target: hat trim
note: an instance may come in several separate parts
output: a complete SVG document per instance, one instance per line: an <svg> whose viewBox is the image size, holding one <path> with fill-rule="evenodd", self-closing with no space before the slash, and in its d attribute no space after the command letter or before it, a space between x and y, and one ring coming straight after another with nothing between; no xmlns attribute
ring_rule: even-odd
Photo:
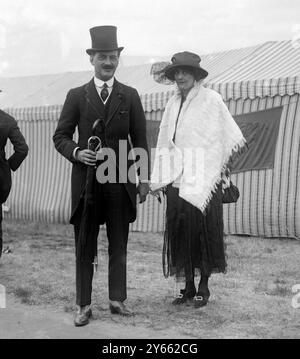
<svg viewBox="0 0 300 359"><path fill-rule="evenodd" d="M117 48L106 49L100 48L90 48L86 50L87 54L91 55L93 53L97 52L110 51L114 51L116 50L120 52L125 48L123 47L119 47Z"/></svg>
<svg viewBox="0 0 300 359"><path fill-rule="evenodd" d="M206 78L208 76L208 72L206 70L199 66L194 66L190 64L186 64L183 63L179 64L171 64L166 67L164 71L165 72L165 76L170 80L174 81L174 77L170 75L172 74L172 72L175 68L182 67L189 67L195 70L196 70L203 75L201 78L202 79Z"/></svg>

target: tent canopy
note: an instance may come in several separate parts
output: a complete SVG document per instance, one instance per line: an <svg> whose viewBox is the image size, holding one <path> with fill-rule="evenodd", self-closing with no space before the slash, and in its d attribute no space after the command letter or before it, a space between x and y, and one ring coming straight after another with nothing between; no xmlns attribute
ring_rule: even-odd
<svg viewBox="0 0 300 359"><path fill-rule="evenodd" d="M300 224L299 220L300 206L299 186L300 164L300 48L293 47L293 43L289 41L281 42L267 42L261 45L202 56L202 64L209 72L206 85L221 93L231 113L243 128L253 152L252 160L250 153L232 177L241 194L238 203L224 206L224 233L239 234L247 234L271 237L292 237L300 238ZM65 97L69 89L83 84L92 78L93 72L82 72L15 78L0 78L0 105L17 119L24 135L30 144L29 155L21 169L14 174L13 188L8 204L10 217L38 221L68 223L70 211L70 182L71 164L58 154L53 145L52 139ZM128 67L120 67L116 75L119 81L135 87L140 93L147 120L147 135L150 148L155 147L159 125L167 101L174 91L174 87L156 83L150 75L151 64ZM161 231L164 227L165 200L161 205L153 196L148 196L148 200L139 207L137 222L131 225L134 230L145 231Z"/></svg>
<svg viewBox="0 0 300 359"><path fill-rule="evenodd" d="M221 93L224 99L243 97L254 97L258 95L287 94L300 93L300 48L296 48L291 41L274 42L270 41L256 46L219 52L201 56L202 60L201 64L210 74L205 80L208 86L212 87ZM89 81L93 75L93 71L84 71L82 72L69 72L57 74L0 79L0 89L4 92L0 93L0 104L2 108L24 108L28 107L62 105L69 89L83 84ZM117 71L116 76L118 80L128 85L134 86L142 96L145 111L154 111L165 108L166 102L174 90L173 86L164 85L156 83L150 74L151 64L125 67L120 66Z"/></svg>

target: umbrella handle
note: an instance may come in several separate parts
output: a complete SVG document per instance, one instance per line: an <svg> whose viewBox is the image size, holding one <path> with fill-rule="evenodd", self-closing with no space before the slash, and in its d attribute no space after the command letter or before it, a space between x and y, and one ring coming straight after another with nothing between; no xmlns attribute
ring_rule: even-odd
<svg viewBox="0 0 300 359"><path fill-rule="evenodd" d="M100 138L97 136L91 136L88 140L88 149L93 150L91 151L97 152L101 147L101 143L102 145Z"/></svg>

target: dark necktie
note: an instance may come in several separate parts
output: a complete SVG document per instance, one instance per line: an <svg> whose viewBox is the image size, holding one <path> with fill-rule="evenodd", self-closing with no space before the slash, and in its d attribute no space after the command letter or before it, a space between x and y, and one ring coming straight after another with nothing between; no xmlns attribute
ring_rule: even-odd
<svg viewBox="0 0 300 359"><path fill-rule="evenodd" d="M105 82L104 84L101 91L100 95L102 100L104 101L102 102L105 102L109 94L107 87L108 87L108 86Z"/></svg>

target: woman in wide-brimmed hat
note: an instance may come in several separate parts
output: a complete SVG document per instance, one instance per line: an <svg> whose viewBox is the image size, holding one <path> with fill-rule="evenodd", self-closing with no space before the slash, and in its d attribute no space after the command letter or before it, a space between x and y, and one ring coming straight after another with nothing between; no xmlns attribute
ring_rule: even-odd
<svg viewBox="0 0 300 359"><path fill-rule="evenodd" d="M239 152L245 143L245 139L218 93L201 85L209 73L200 66L200 57L196 54L186 51L173 55L170 64L160 71L152 72L157 82L176 83L177 89L174 94L167 103L160 128L151 180L151 191L165 190L167 200L166 223L163 252L164 276L174 275L178 280L182 279L185 283L185 287L174 300L173 304L177 305L193 300L195 307L201 307L207 304L210 294L208 286L208 279L213 272L226 272L226 264L225 248L223 236L222 184L229 160L233 154ZM196 289L195 282L195 277L199 273L200 279Z"/></svg>

